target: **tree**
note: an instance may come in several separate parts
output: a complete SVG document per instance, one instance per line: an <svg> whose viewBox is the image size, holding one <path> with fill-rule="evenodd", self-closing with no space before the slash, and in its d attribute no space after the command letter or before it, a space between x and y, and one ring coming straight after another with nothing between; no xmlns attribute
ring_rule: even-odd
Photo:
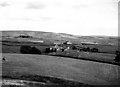
<svg viewBox="0 0 120 87"><path fill-rule="evenodd" d="M33 47L25 45L26 46L21 46L20 48L20 52L24 54L41 54L41 51L35 47Z"/></svg>
<svg viewBox="0 0 120 87"><path fill-rule="evenodd" d="M21 46L20 48L20 52L24 54L28 54L32 52L30 52L31 50L31 46L23 45L25 46Z"/></svg>
<svg viewBox="0 0 120 87"><path fill-rule="evenodd" d="M35 47L32 47L30 53L33 54L41 54L41 51Z"/></svg>
<svg viewBox="0 0 120 87"><path fill-rule="evenodd" d="M120 51L116 51L115 55L116 53L116 56L114 60L117 62L120 62Z"/></svg>
<svg viewBox="0 0 120 87"><path fill-rule="evenodd" d="M92 47L91 52L98 52L98 49L97 48L93 48Z"/></svg>

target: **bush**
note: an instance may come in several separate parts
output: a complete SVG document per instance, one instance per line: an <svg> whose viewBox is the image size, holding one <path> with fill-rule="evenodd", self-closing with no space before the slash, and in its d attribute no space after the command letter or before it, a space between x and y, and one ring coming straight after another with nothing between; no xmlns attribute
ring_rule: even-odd
<svg viewBox="0 0 120 87"><path fill-rule="evenodd" d="M20 48L20 52L24 54L28 54L31 53L31 46L21 46Z"/></svg>
<svg viewBox="0 0 120 87"><path fill-rule="evenodd" d="M88 46L86 49L89 53L90 49Z"/></svg>
<svg viewBox="0 0 120 87"><path fill-rule="evenodd" d="M86 52L87 50L88 52L87 48L83 48L82 50Z"/></svg>
<svg viewBox="0 0 120 87"><path fill-rule="evenodd" d="M35 47L32 47L30 53L33 54L41 54L41 51Z"/></svg>
<svg viewBox="0 0 120 87"><path fill-rule="evenodd" d="M115 53L117 55L119 55L120 53L120 51L117 50Z"/></svg>
<svg viewBox="0 0 120 87"><path fill-rule="evenodd" d="M118 56L117 54L114 60L117 62L120 62L120 54Z"/></svg>
<svg viewBox="0 0 120 87"><path fill-rule="evenodd" d="M75 50L77 49L76 46L72 46L72 49Z"/></svg>
<svg viewBox="0 0 120 87"><path fill-rule="evenodd" d="M50 53L50 48L46 48L45 53Z"/></svg>
<svg viewBox="0 0 120 87"><path fill-rule="evenodd" d="M117 62L120 62L120 51L116 50L118 51L115 52L116 56L114 60Z"/></svg>
<svg viewBox="0 0 120 87"><path fill-rule="evenodd" d="M24 54L41 54L41 51L35 47L27 46L21 46L20 48L20 52Z"/></svg>
<svg viewBox="0 0 120 87"><path fill-rule="evenodd" d="M98 52L98 49L97 48L93 48L92 47L91 52Z"/></svg>

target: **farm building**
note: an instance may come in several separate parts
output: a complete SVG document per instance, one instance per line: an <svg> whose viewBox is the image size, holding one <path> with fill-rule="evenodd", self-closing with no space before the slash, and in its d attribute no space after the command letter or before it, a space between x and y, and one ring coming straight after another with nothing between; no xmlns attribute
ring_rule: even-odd
<svg viewBox="0 0 120 87"><path fill-rule="evenodd" d="M93 45L98 44L100 43L94 42L81 42L82 45Z"/></svg>
<svg viewBox="0 0 120 87"><path fill-rule="evenodd" d="M29 40L27 41L39 43L44 43L44 41L42 40Z"/></svg>

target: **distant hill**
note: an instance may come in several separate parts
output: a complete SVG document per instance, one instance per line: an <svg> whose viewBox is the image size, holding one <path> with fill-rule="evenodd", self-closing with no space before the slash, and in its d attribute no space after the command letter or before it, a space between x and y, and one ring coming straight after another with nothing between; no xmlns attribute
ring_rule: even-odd
<svg viewBox="0 0 120 87"><path fill-rule="evenodd" d="M80 42L79 38L75 37L77 36L65 34L64 35L60 33L46 32L38 31L40 32L36 31L2 31L2 36L5 37L14 37L18 36L22 34L23 36L23 34L26 35L31 36L35 38L37 38L49 40L53 42L56 41L64 41L68 40L72 42L72 43L76 43L79 44Z"/></svg>
<svg viewBox="0 0 120 87"><path fill-rule="evenodd" d="M73 42L71 43L80 44L82 42L94 42L102 44L108 45L112 44L110 45L118 45L118 38L117 37L107 36L81 36L68 34L62 33L56 33L50 32L36 31L2 31L2 36L5 37L14 37L18 36L22 34L34 37L35 38L37 38L49 40L53 42L56 41L66 41L67 40Z"/></svg>

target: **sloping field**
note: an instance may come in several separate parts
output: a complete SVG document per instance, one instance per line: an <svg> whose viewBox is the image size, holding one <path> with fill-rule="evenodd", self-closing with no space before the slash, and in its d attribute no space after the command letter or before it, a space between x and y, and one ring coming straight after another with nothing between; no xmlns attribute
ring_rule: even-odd
<svg viewBox="0 0 120 87"><path fill-rule="evenodd" d="M84 45L84 47L97 48L99 49L99 52L106 53L115 54L115 51L118 50L118 46L116 45L111 46L113 45L102 45L98 44L100 45Z"/></svg>
<svg viewBox="0 0 120 87"><path fill-rule="evenodd" d="M46 39L50 41L59 40L68 40L72 42L73 43L77 44L84 41L91 42L95 42L105 45L109 45L107 44L111 43L115 45L118 45L118 37L106 36L78 36L69 34L61 33L46 32L40 31L41 32L35 31L0 31L2 32L2 36L5 37L9 37L7 36L11 37L15 37L21 35L21 34L31 36L37 38L42 38Z"/></svg>
<svg viewBox="0 0 120 87"><path fill-rule="evenodd" d="M7 60L3 62L2 67L2 71L3 75L15 75L17 76L19 74L23 75L27 74L36 75L50 76L60 78L72 80L82 82L80 83L84 83L94 85L120 85L120 66L109 64L101 63L90 61L81 60L65 58L52 56L40 55L21 54L11 54L3 53L2 56L4 56L6 59Z"/></svg>
<svg viewBox="0 0 120 87"><path fill-rule="evenodd" d="M115 54L103 53L98 53L88 52L84 52L76 50L70 50L72 49L68 50L67 52L62 52L50 53L50 55L57 56L67 57L68 59L68 57L71 58L78 59L82 59L94 61L108 63L113 64L120 65L120 63L114 61L116 55ZM23 44L23 43L19 43L15 42L17 43L13 42L15 43L7 42L8 43L3 42L2 44L0 42L0 45L2 45L0 48L2 49L0 52L1 53L21 53L20 50L20 48ZM50 46L45 45L41 45L37 44L36 46L36 44L32 44L28 42L29 43L25 43L24 42L24 46L26 44L30 46L34 46L41 51L41 53L45 54L43 53L45 53L45 49Z"/></svg>

